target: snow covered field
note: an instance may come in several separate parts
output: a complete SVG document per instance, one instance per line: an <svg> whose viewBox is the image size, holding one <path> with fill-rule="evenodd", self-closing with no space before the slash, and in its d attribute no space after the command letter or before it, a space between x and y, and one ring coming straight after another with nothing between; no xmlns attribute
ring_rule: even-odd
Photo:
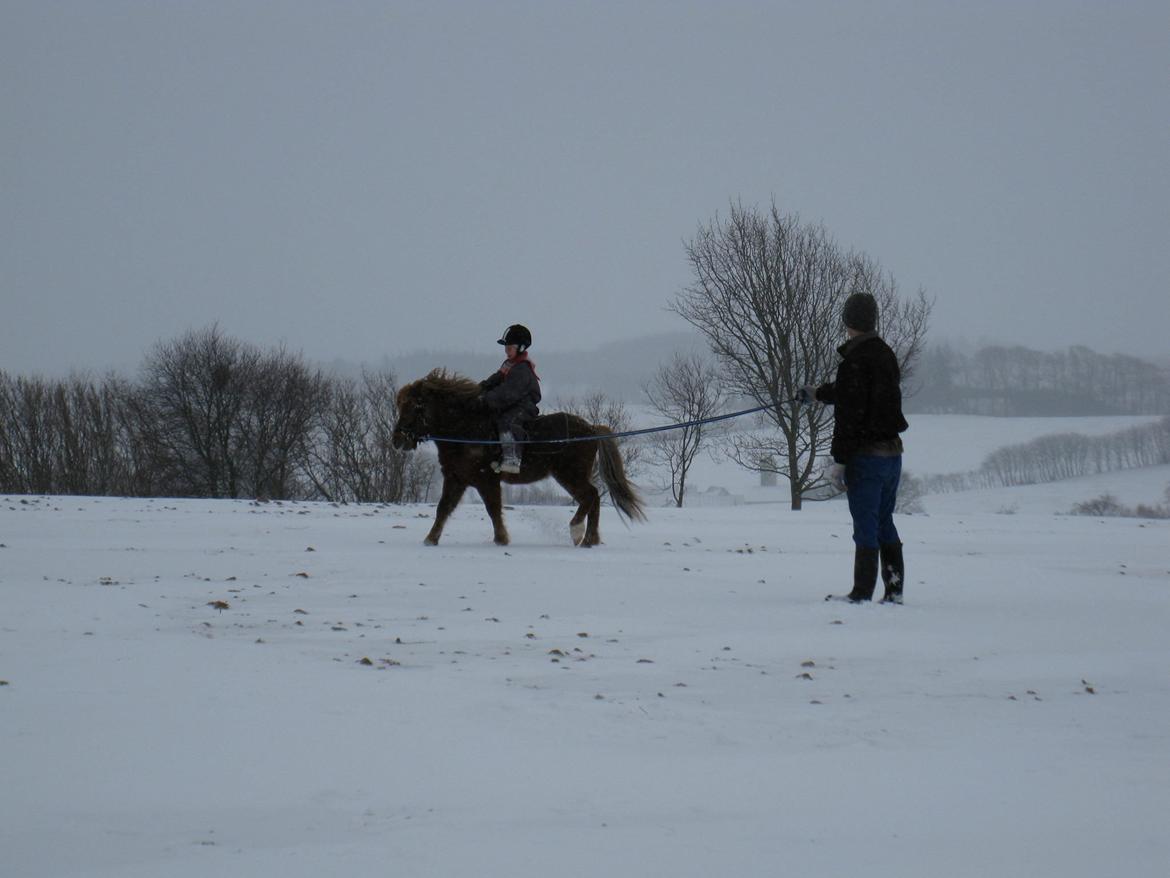
<svg viewBox="0 0 1170 878"><path fill-rule="evenodd" d="M498 549L473 494L456 511L438 548L422 546L432 508L73 498L0 497L0 875L7 876L646 876L1165 876L1170 868L1170 522L1057 516L1128 473L1081 485L999 491L975 504L900 518L908 566L906 607L824 604L824 594L848 587L852 549L844 504L813 504L794 514L782 504L651 510L649 524L625 527L607 506L597 550L569 546L566 508L522 507L507 511L513 545ZM1159 502L1168 476L1149 470L1142 502Z"/></svg>

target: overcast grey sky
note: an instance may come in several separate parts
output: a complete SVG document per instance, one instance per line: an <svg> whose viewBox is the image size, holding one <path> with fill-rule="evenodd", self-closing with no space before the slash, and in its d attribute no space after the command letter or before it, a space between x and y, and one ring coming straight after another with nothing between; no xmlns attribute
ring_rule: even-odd
<svg viewBox="0 0 1170 878"><path fill-rule="evenodd" d="M429 348L487 349L507 322L527 322L540 349L587 349L606 341L686 327L664 306L690 277L682 242L735 199L823 222L841 244L868 252L894 274L904 292L936 295L935 334L994 339L1051 349L1075 343L1160 357L1170 350L1170 5L1161 2L635 2L163 2L0 0L0 369L16 372L135 366L152 343L216 321L231 335L264 344L283 342L315 359L365 359Z"/></svg>

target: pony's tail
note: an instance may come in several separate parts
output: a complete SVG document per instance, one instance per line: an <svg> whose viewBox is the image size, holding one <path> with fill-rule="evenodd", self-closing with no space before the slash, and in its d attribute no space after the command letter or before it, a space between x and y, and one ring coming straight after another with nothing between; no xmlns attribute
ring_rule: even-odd
<svg viewBox="0 0 1170 878"><path fill-rule="evenodd" d="M622 456L616 440L610 435L612 431L607 427L594 424L593 431L598 437L600 474L616 507L621 514L632 520L645 522L646 518L642 499L626 477Z"/></svg>

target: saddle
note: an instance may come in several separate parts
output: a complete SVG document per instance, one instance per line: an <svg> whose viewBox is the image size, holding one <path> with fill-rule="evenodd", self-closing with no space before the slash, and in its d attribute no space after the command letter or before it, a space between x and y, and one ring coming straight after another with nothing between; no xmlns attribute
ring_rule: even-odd
<svg viewBox="0 0 1170 878"><path fill-rule="evenodd" d="M580 434L580 430L574 431L571 427L570 422L571 414L564 412L555 412L522 420L517 425L524 434L524 438L529 441L550 441L562 440Z"/></svg>

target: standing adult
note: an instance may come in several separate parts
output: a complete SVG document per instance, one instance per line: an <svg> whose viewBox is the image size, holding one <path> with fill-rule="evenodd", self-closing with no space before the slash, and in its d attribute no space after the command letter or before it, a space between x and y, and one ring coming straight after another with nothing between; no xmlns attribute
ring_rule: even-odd
<svg viewBox="0 0 1170 878"><path fill-rule="evenodd" d="M846 595L829 595L826 599L861 603L873 599L879 567L885 588L883 602L902 604L904 575L903 546L893 520L902 465L903 444L899 435L909 427L901 409L900 368L895 353L877 334L878 308L875 298L867 293L851 294L844 304L842 316L848 339L838 350L841 357L834 381L817 386L807 385L799 393L802 402L819 402L834 406L834 426L830 451L834 462L827 474L837 488L846 491L853 524L855 554L852 590Z"/></svg>

